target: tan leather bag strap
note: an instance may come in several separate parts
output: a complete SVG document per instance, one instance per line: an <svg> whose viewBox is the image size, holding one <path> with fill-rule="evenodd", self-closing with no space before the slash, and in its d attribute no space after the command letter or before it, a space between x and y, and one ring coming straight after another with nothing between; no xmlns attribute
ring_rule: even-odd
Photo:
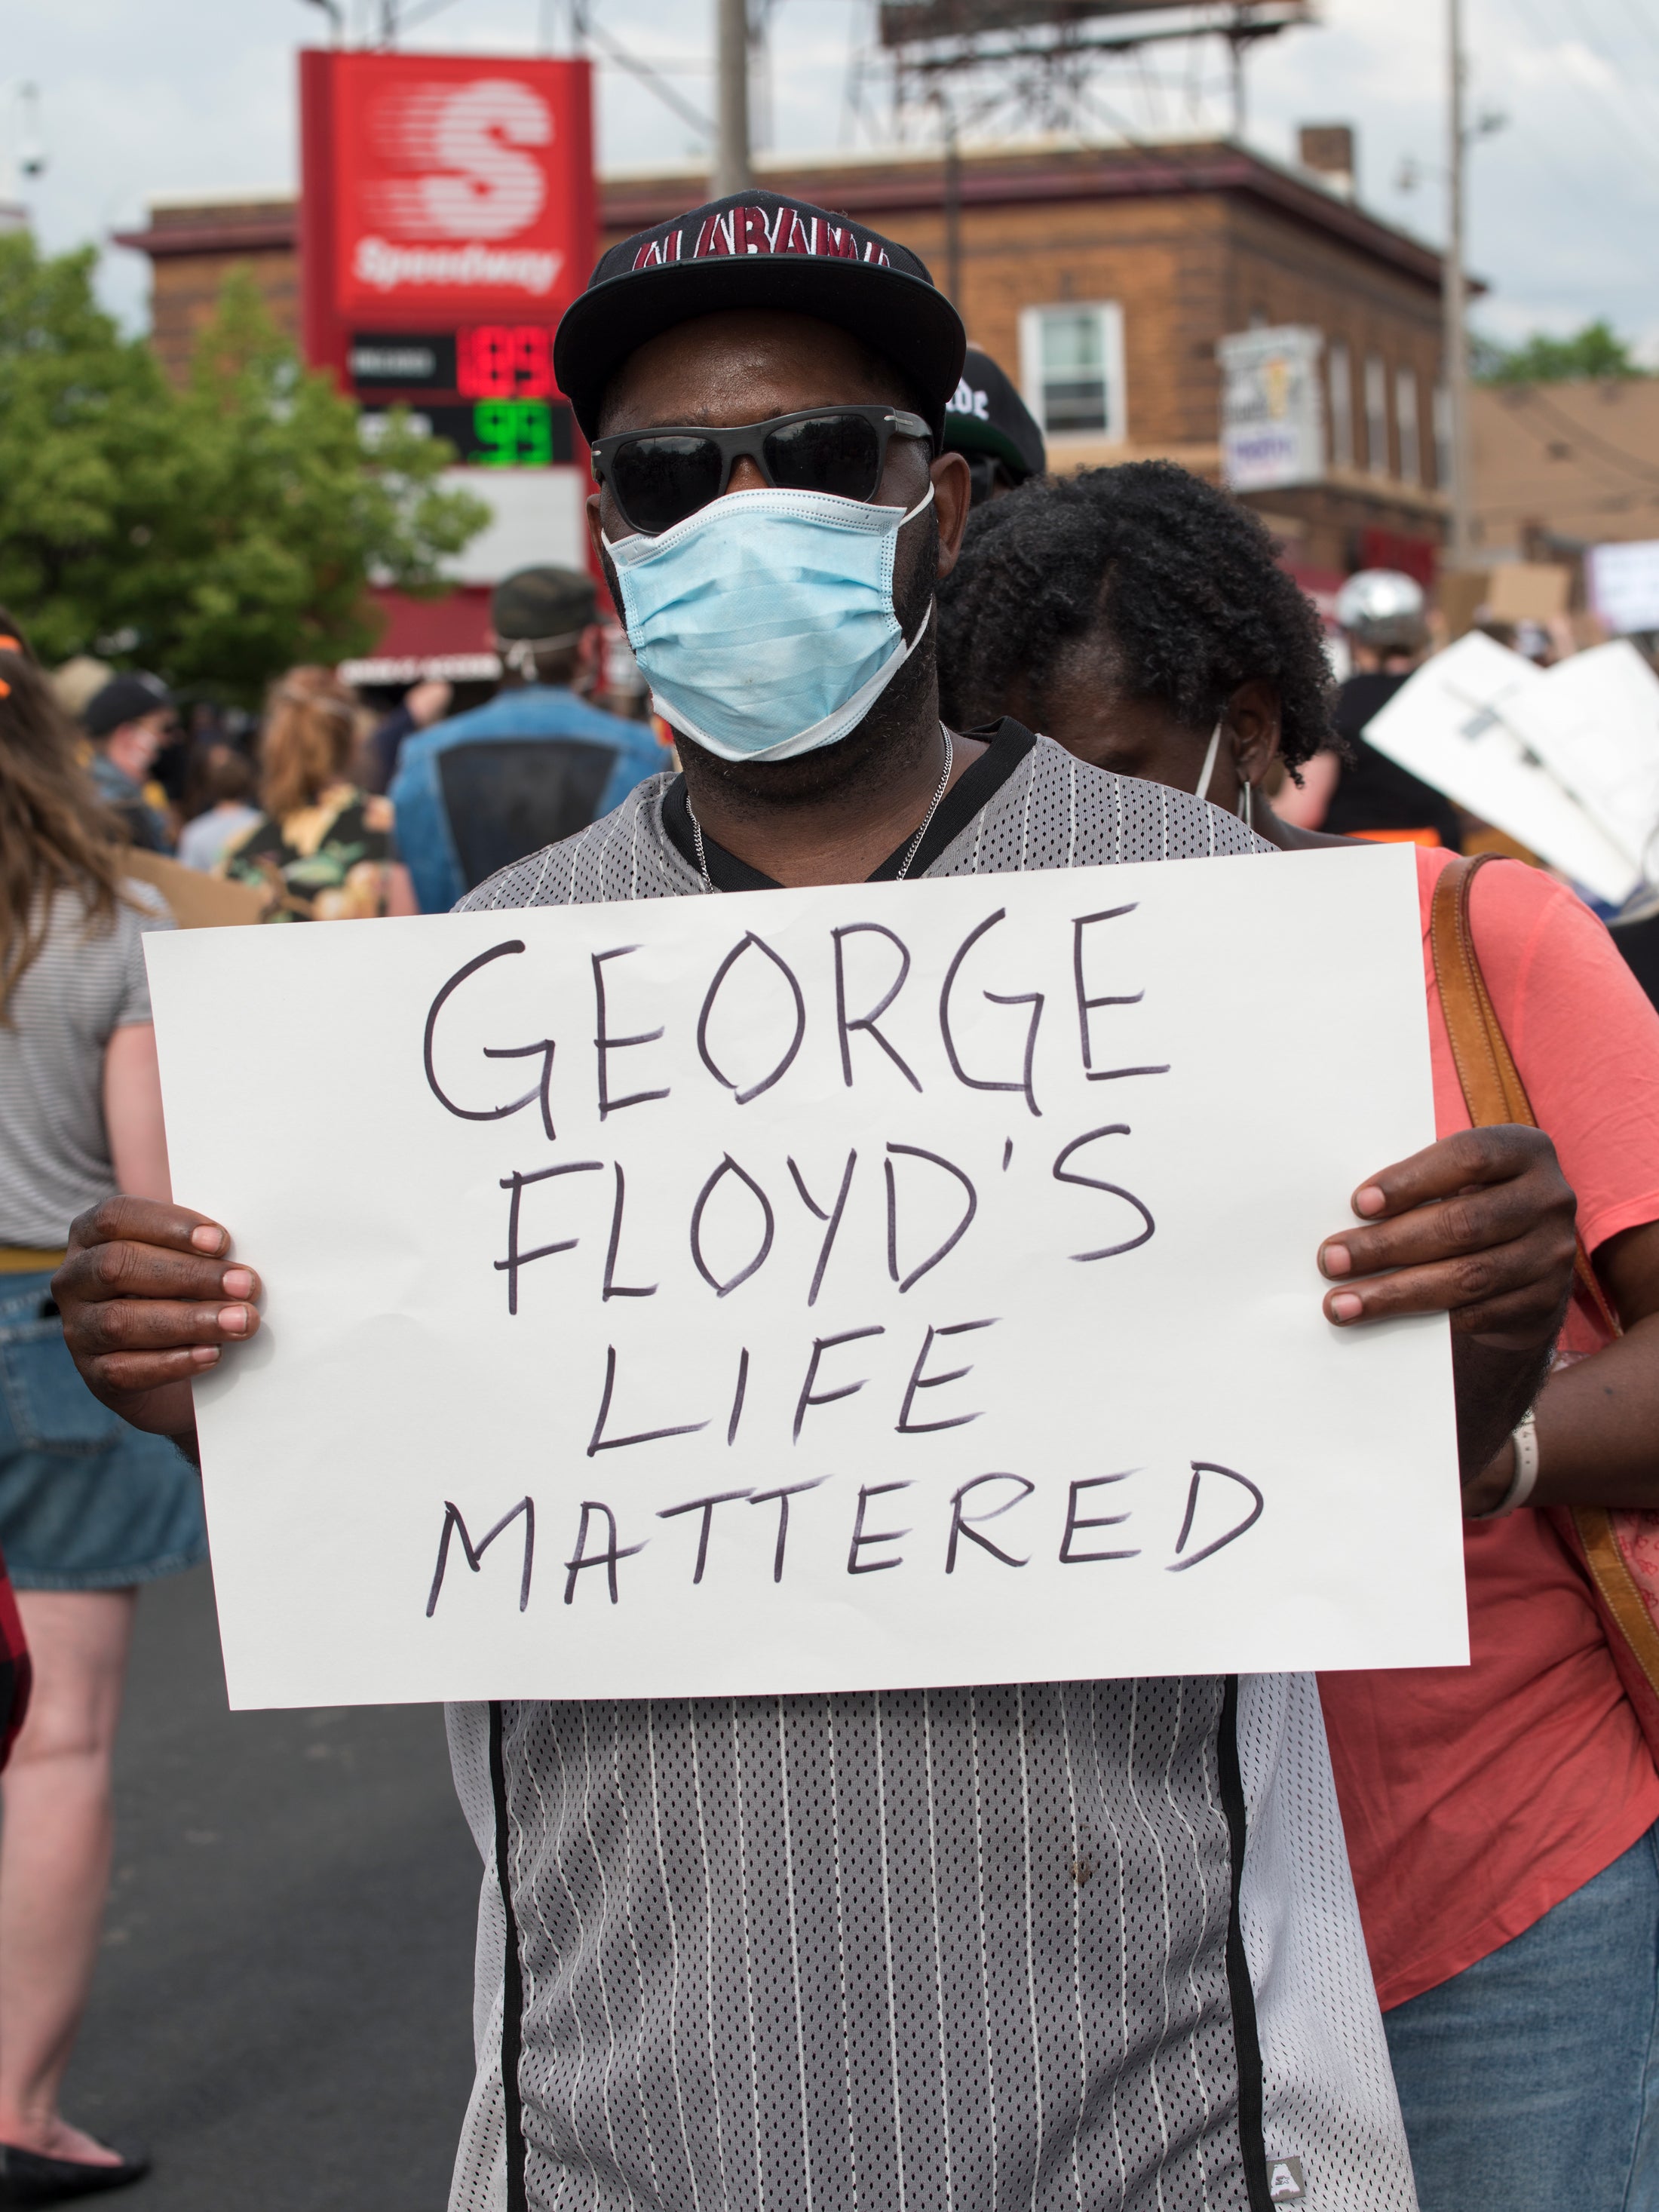
<svg viewBox="0 0 1659 2212"><path fill-rule="evenodd" d="M1498 855L1486 854L1452 860L1441 872L1433 893L1431 912L1431 945L1444 1018L1455 1062L1472 1122L1476 1127L1507 1124L1537 1127L1524 1085L1492 1006L1475 948L1470 917L1470 894L1476 872ZM1612 1336L1622 1329L1580 1238L1574 1261L1577 1290Z"/></svg>
<svg viewBox="0 0 1659 2212"><path fill-rule="evenodd" d="M1472 880L1493 854L1455 859L1441 872L1431 908L1431 945L1449 1038L1471 1121L1478 1127L1504 1123L1538 1126L1490 997L1474 943L1469 912ZM1599 1594L1651 1688L1659 1695L1659 1632L1633 1580L1607 1508L1573 1508L1570 1516ZM1612 1336L1621 1334L1620 1325L1580 1237L1574 1262L1577 1289Z"/></svg>
<svg viewBox="0 0 1659 2212"><path fill-rule="evenodd" d="M1474 877L1493 855L1452 860L1440 873L1431 905L1431 939L1437 978L1454 1059L1473 1124L1477 1127L1511 1124L1536 1127L1535 1119L1491 1002L1474 946L1470 918L1470 896Z"/></svg>

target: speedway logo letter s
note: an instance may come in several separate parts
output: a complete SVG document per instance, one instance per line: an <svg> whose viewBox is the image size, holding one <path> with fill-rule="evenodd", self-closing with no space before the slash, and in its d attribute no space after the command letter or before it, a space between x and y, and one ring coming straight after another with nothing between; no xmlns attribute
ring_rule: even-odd
<svg viewBox="0 0 1659 2212"><path fill-rule="evenodd" d="M376 153L394 173L366 184L365 212L392 240L495 240L514 236L534 223L546 203L548 187L544 160L527 149L549 148L554 138L553 115L548 103L527 85L509 77L482 77L465 82L419 82L390 89L375 105L371 125Z"/></svg>

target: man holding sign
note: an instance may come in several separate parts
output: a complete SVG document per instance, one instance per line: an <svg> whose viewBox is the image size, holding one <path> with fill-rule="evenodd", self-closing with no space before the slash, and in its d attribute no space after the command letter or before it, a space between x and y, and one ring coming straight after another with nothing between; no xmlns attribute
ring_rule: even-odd
<svg viewBox="0 0 1659 2212"><path fill-rule="evenodd" d="M1275 1673L1025 1680L925 1654L884 1667L910 1611L938 1607L897 1566L910 1483L867 1464L832 1572L795 1546L823 1476L792 1452L821 1425L872 1407L895 1332L837 1307L787 1394L747 1344L728 1371L722 1316L745 1308L759 1345L773 1250L811 1231L818 1255L805 1306L827 1317L848 1277L837 1224L886 1221L884 1312L946 1269L1042 1140L1042 1188L1103 1234L1060 1265L1155 1249L1150 1208L1075 1145L1042 1136L1042 1006L1074 992L1071 1079L1092 1103L1168 1072L1093 1057L1091 1022L1136 994L1088 971L1087 932L1130 908L1098 899L1066 924L1063 973L972 1000L1028 1040L991 1073L957 978L993 929L1037 912L1039 884L987 900L947 878L1213 856L1254 878L1261 841L1197 799L1089 769L1014 723L968 739L939 722L931 617L969 506L966 464L937 449L963 355L962 325L913 255L840 216L757 191L688 215L610 251L559 334L557 374L595 453L594 532L656 703L679 733L684 775L653 779L592 829L503 872L463 902L481 927L429 1000L421 1128L509 1123L568 1143L575 1107L555 1073L569 975L538 971L539 1042L468 1016L550 939L526 908L685 897L699 945L720 892L769 891L688 1018L672 937L643 904L597 915L580 951L600 1132L653 1113L664 1155L703 1087L775 1137L775 1162L736 1138L669 1240L629 1203L653 1170L648 1146L512 1171L506 1253L484 1267L504 1331L576 1248L592 1256L603 1392L572 1410L561 1358L547 1428L584 1468L580 1526L557 1536L571 1669L604 1691L451 1706L455 1774L484 1859L475 2087L452 2207L994 2212L1000 2207L1409 2212L1415 2202L1310 1677ZM1545 1139L1516 1130L1437 1145L1370 1178L1322 1254L1332 1325L1455 1310L1461 1458L1477 1474L1528 1404L1546 1363L1571 1266L1571 1200ZM80 1223L58 1294L90 1385L142 1426L191 1437L190 1382L258 1328L259 1281L202 1215L119 1200ZM1249 1474L1197 1460L1158 1559L1123 1536L1115 1463L1059 1486L1061 1527L1042 1532L1045 1574L1114 1572L1204 1610L1201 1555L1237 1561L1262 1498ZM881 1425L943 1453L989 1403L963 1384L998 1329L1024 1330L1031 1382L1011 1412L1042 1434L1043 1344L1070 1325L1060 1297L1023 1300L1023 1275L1001 1284L1002 1304L919 1316ZM1006 1649L987 1591L1018 1605L1042 1465L957 1484L934 1585L975 1591L940 1628ZM741 1639L684 1640L683 1673L629 1674L649 1634L629 1578L673 1559L689 1589L760 1540L767 1559L727 1612L782 1594L744 1692ZM823 1173L855 1054L927 1111L881 1163ZM428 1608L439 1630L488 1540L522 1559L521 1607L532 1605L531 1486L504 1464L483 1472L527 1493L495 1528L447 1518ZM704 1286L653 1376L627 1352L661 1262ZM834 1018L793 951L819 886L867 885L836 932ZM634 1529L659 1452L735 1466L763 1415L774 1470L648 1494L653 1536ZM776 1066L718 1001L740 963L772 983L785 1034ZM443 1405L458 1464L494 1418L487 1373L462 1361ZM505 1107L460 1090L480 1054L523 1061ZM966 1100L1005 1092L1009 1134L969 1158ZM906 1209L920 1174L964 1194L919 1236ZM793 1140L781 1100L809 1062L823 1080ZM956 928L958 951L933 975L939 935L896 926L925 909ZM1189 1333L1175 1296L1147 1320L1176 1359ZM750 1206L750 1253L714 1225L726 1200ZM1240 1504L1199 1530L1206 1474ZM914 951L928 1030L902 1025ZM704 1345L720 1407L689 1402ZM1213 1152L1227 1152L1232 1102L1215 1091ZM1205 1297L1201 1249L1177 1296ZM1095 1103L1090 1143L1125 1126ZM558 1210L599 1204L597 1234ZM884 945L891 974L851 964Z"/></svg>

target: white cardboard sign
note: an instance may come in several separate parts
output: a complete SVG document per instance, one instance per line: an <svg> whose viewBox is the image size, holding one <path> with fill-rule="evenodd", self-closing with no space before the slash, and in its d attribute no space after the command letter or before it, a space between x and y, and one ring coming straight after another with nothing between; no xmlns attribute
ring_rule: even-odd
<svg viewBox="0 0 1659 2212"><path fill-rule="evenodd" d="M1659 629L1659 539L1632 542L1607 542L1589 548L1584 563L1591 606L1613 632L1622 635Z"/></svg>
<svg viewBox="0 0 1659 2212"><path fill-rule="evenodd" d="M1517 691L1504 709L1516 730L1626 856L1632 868L1646 877L1656 857L1656 833L1659 831L1659 679L1633 645L1623 639L1568 657L1545 672L1541 681Z"/></svg>
<svg viewBox="0 0 1659 2212"><path fill-rule="evenodd" d="M265 1328L197 1391L216 1579L231 1700L236 1707L459 1698L719 1695L1193 1672L1461 1662L1467 1656L1448 1330L1433 1316L1347 1334L1323 1320L1316 1253L1362 1177L1432 1138L1420 930L1412 855L1386 851L1211 860L149 939L175 1191L228 1225L266 1283Z"/></svg>
<svg viewBox="0 0 1659 2212"><path fill-rule="evenodd" d="M1551 676L1481 632L1471 632L1420 666L1364 728L1364 740L1425 782L1512 837L1604 900L1619 904L1634 890L1639 875L1629 855L1573 794L1522 732L1521 714L1547 713Z"/></svg>

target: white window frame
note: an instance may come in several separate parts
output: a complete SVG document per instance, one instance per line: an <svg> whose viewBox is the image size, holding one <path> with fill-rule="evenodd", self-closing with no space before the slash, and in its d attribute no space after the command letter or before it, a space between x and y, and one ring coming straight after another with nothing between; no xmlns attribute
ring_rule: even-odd
<svg viewBox="0 0 1659 2212"><path fill-rule="evenodd" d="M1057 301L1021 309L1019 316L1019 344L1022 396L1048 442L1060 447L1085 443L1122 444L1127 436L1124 366L1122 306L1115 301ZM1100 319L1105 387L1105 428L1097 431L1050 430L1047 423L1042 396L1042 327L1046 316L1063 314L1075 316L1091 313Z"/></svg>
<svg viewBox="0 0 1659 2212"><path fill-rule="evenodd" d="M1328 412L1331 465L1337 469L1352 470L1355 459L1352 368L1350 349L1346 340L1330 340L1327 350Z"/></svg>
<svg viewBox="0 0 1659 2212"><path fill-rule="evenodd" d="M1366 438L1366 468L1370 476L1386 478L1390 473L1389 408L1389 381L1384 357L1378 352L1367 352L1364 368L1364 391Z"/></svg>
<svg viewBox="0 0 1659 2212"><path fill-rule="evenodd" d="M1398 454L1398 476L1402 482L1415 485L1423 480L1419 383L1416 369L1412 367L1397 367L1395 378L1395 414Z"/></svg>

